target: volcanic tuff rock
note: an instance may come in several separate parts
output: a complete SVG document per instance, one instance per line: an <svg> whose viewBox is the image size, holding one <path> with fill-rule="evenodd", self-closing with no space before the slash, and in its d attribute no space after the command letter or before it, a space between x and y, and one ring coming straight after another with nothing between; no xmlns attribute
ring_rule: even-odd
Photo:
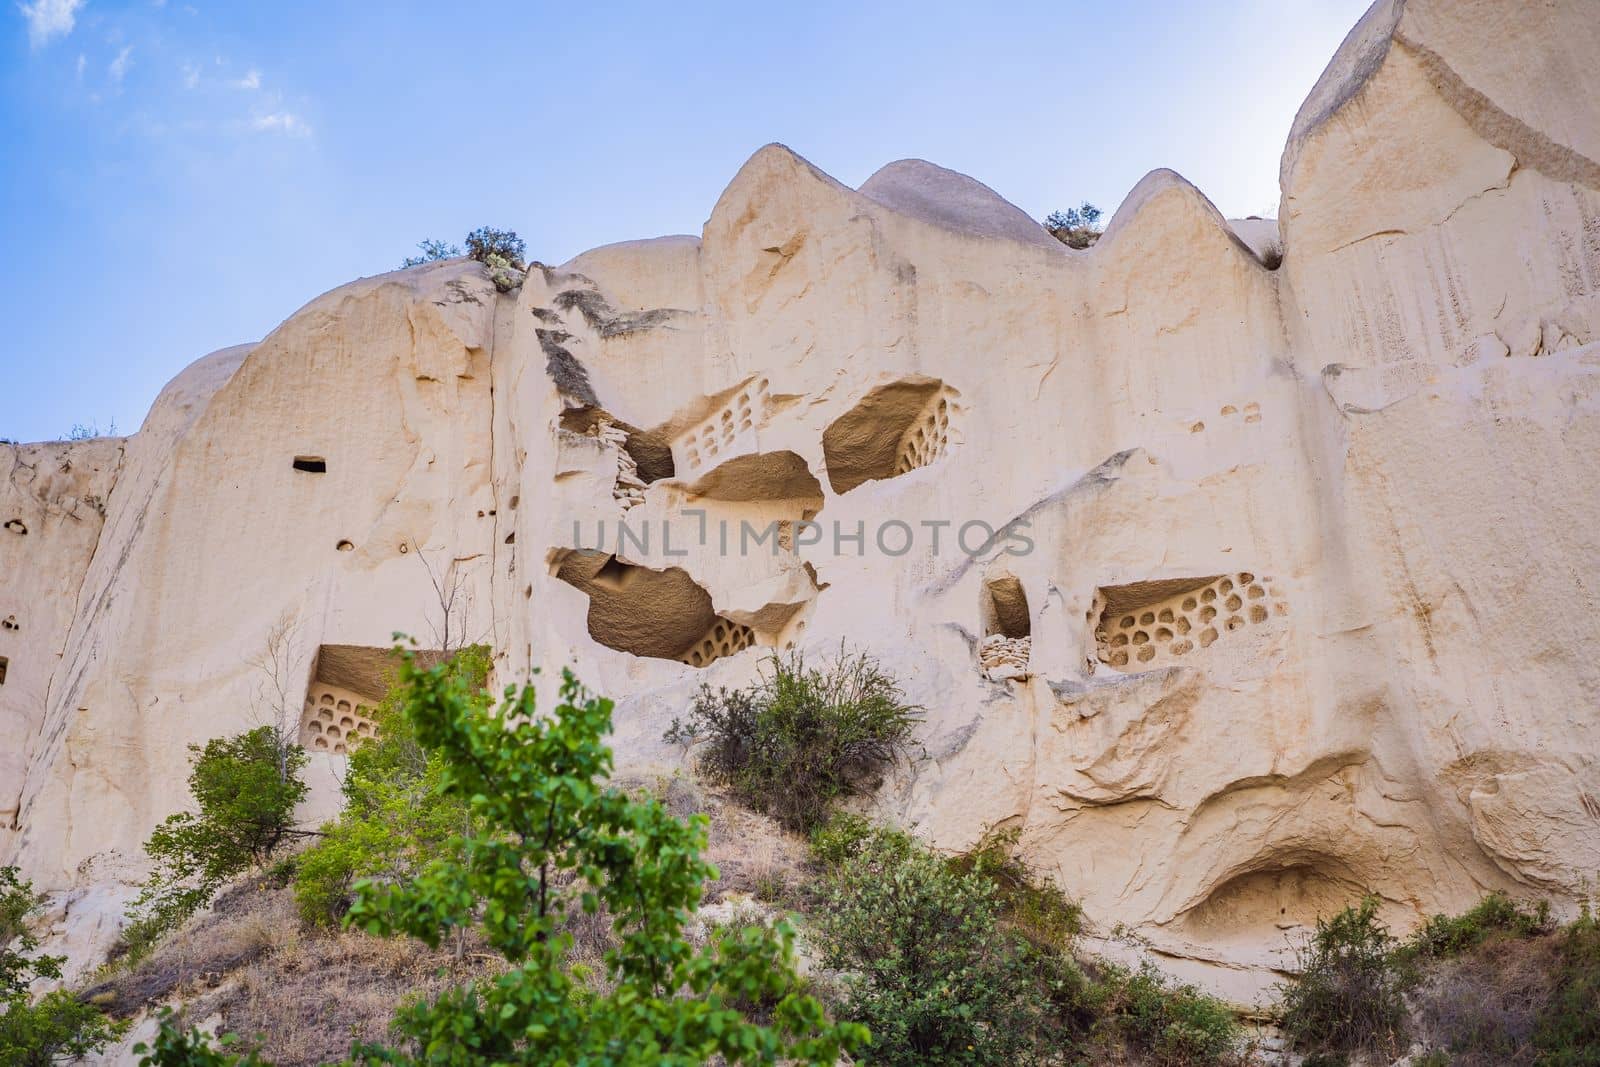
<svg viewBox="0 0 1600 1067"><path fill-rule="evenodd" d="M1301 111L1282 161L1281 269L1264 268L1262 220L1235 229L1181 176L1158 170L1135 188L1092 250L1067 250L983 184L920 161L894 162L853 191L776 144L756 152L719 199L701 235L600 247L499 295L474 262L441 262L355 282L311 302L260 343L211 355L179 375L130 439L0 448L0 856L93 916L138 869L138 843L183 797L188 743L249 726L262 711L261 647L279 619L290 618L288 672L321 806L396 628L434 645L487 640L504 681L566 665L617 701L619 761L642 767L681 759L660 734L701 683L743 684L770 649L869 647L925 709L924 756L879 793L879 811L954 849L1003 826L1106 927L1120 921L1184 968L1245 996L1294 929L1371 888L1399 924L1499 888L1569 901L1600 866L1600 618L1593 596L1600 552L1600 23L1589 0L1396 0L1377 4L1350 35Z"/></svg>

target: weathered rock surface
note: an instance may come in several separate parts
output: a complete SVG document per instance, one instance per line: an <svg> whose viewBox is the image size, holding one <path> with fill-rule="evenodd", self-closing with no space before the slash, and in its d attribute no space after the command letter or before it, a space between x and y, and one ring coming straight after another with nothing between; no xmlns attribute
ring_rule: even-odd
<svg viewBox="0 0 1600 1067"><path fill-rule="evenodd" d="M925 757L882 792L881 812L954 849L1005 826L1107 927L1122 922L1180 967L1247 997L1294 930L1370 888L1399 924L1501 888L1569 902L1600 866L1600 621L1591 592L1600 564L1600 24L1588 0L1379 2L1353 32L1302 109L1282 162L1281 269L1263 267L1271 221L1228 222L1181 176L1160 170L1138 184L1092 250L1066 250L985 185L918 160L893 163L852 191L776 144L756 152L716 203L702 235L607 246L498 295L476 264L456 260L359 281L311 302L258 345L209 356L175 380L132 439L0 449L0 616L17 624L0 632L0 862L18 861L44 886L80 897L138 873L138 842L183 799L187 743L246 727L261 713L261 645L284 613L297 621L291 659L322 804L332 795L344 708L370 698L359 662L401 629L429 644L487 640L505 680L566 665L616 699L620 761L671 764L661 730L701 683L741 684L769 649L871 648L926 709Z"/></svg>

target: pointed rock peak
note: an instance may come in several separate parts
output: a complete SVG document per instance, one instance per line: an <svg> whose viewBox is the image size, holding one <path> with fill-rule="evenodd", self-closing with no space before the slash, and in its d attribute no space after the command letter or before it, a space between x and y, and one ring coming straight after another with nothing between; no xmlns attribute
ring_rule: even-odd
<svg viewBox="0 0 1600 1067"><path fill-rule="evenodd" d="M1171 227L1173 216L1169 213L1173 204L1181 205L1179 210L1201 224L1206 229L1212 229L1240 252L1253 258L1255 254L1209 199L1189 181L1173 170L1161 168L1151 172L1139 181L1124 199L1093 251L1100 251L1118 243L1122 235L1139 228L1142 219L1151 214L1156 219L1149 224L1163 229ZM1169 206L1165 212L1160 207L1161 203Z"/></svg>
<svg viewBox="0 0 1600 1067"><path fill-rule="evenodd" d="M986 185L966 175L919 159L906 159L887 164L871 176L857 191L892 210L948 230L974 236L1012 240L1060 250L1062 246L1035 220Z"/></svg>
<svg viewBox="0 0 1600 1067"><path fill-rule="evenodd" d="M1174 194L1187 197L1209 215L1214 216L1220 230L1228 230L1227 221L1202 192L1179 173L1168 168L1159 168L1146 174L1126 196L1107 227L1103 240L1130 226L1147 206L1165 195Z"/></svg>
<svg viewBox="0 0 1600 1067"><path fill-rule="evenodd" d="M738 171L719 199L719 205L742 187L785 176L807 177L840 190L853 193L849 188L783 144L774 142L766 145L756 151Z"/></svg>
<svg viewBox="0 0 1600 1067"><path fill-rule="evenodd" d="M1280 166L1280 180L1286 186L1299 146L1307 137L1357 95L1382 64L1388 53L1393 36L1405 9L1406 0L1376 0L1344 40L1297 112Z"/></svg>

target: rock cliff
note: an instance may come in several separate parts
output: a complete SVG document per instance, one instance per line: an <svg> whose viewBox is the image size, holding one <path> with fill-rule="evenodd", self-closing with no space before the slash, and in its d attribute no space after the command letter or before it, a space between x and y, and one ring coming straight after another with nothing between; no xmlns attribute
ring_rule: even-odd
<svg viewBox="0 0 1600 1067"><path fill-rule="evenodd" d="M246 727L260 711L262 643L289 618L288 669L323 806L391 632L491 643L502 680L566 666L616 700L620 762L669 767L682 758L660 735L701 684L742 684L771 650L870 648L925 708L924 757L879 793L879 812L952 849L1007 826L1104 929L1121 922L1181 969L1246 996L1296 929L1370 888L1399 925L1498 888L1570 901L1600 866L1600 622L1589 587L1600 575L1600 25L1589 0L1383 0L1355 27L1300 112L1282 160L1281 268L1265 267L1263 222L1233 225L1177 173L1155 171L1133 189L1094 248L1071 251L981 183L916 159L892 163L852 190L777 144L758 150L719 198L701 234L600 247L499 294L476 262L446 261L355 282L311 302L260 343L208 355L175 378L132 438L0 448L0 859L56 892L63 935L101 945L149 828L185 801L186 744Z"/></svg>

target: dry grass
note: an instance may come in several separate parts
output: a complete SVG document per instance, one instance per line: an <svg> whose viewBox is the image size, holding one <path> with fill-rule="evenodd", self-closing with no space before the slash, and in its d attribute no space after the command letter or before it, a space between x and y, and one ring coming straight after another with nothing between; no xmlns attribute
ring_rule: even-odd
<svg viewBox="0 0 1600 1067"><path fill-rule="evenodd" d="M254 877L232 887L219 896L211 910L195 918L168 937L140 964L124 970L115 970L85 992L84 997L116 1017L131 1015L143 1007L177 997L187 999L217 987L228 975L252 963L295 934L299 924L290 895Z"/></svg>
<svg viewBox="0 0 1600 1067"><path fill-rule="evenodd" d="M1451 1067L1516 1067L1534 1064L1536 1056L1532 1041L1539 1014L1550 1001L1560 961L1561 935L1551 934L1527 938L1496 938L1453 959L1429 965L1424 978L1408 998L1417 1037L1429 1048L1449 1051Z"/></svg>
<svg viewBox="0 0 1600 1067"><path fill-rule="evenodd" d="M220 1032L234 1032L281 1067L321 1064L343 1060L354 1040L383 1040L396 1006L409 996L425 996L498 970L502 963L469 940L462 960L448 947L435 951L415 940L378 938L357 932L320 932L301 926L290 890L253 877L225 892L208 912L168 938L144 962L91 988L85 996L115 1016L129 1016L163 1003L182 1002L187 1018L198 1020L221 1014Z"/></svg>
<svg viewBox="0 0 1600 1067"><path fill-rule="evenodd" d="M743 894L768 904L797 908L805 901L805 889L817 876L809 865L809 852L805 839L782 828L774 819L743 807L721 792L687 776L672 776L652 780L628 779L618 782L625 789L647 792L657 797L676 818L702 813L709 820L705 858L717 867L720 877L706 884L703 903L716 905L732 894Z"/></svg>

